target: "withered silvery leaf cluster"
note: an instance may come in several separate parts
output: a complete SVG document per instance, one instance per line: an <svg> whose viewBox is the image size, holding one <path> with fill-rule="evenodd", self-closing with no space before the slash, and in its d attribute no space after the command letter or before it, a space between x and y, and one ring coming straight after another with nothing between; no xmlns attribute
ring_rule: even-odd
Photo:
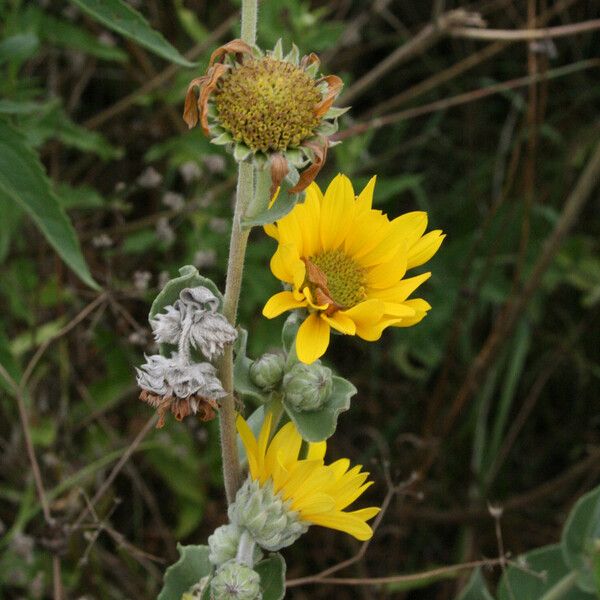
<svg viewBox="0 0 600 600"><path fill-rule="evenodd" d="M200 286L193 288L187 288L181 291L179 299L173 305L169 305L165 311L158 314L150 320L155 339L159 343L180 345L180 340L185 339L191 347L198 350L210 361L222 354L225 346L236 340L237 333L224 316L217 312L219 302L215 295L206 287ZM180 348L180 353L186 349Z"/></svg>
<svg viewBox="0 0 600 600"><path fill-rule="evenodd" d="M198 414L203 421L214 419L218 407L217 400L226 395L214 366L208 362L199 362L192 356L192 348L199 351L210 361L222 354L226 345L236 340L237 332L218 311L219 301L207 287L199 286L194 288L186 288L180 292L179 299L149 321L157 343L174 345L178 348L167 357L158 354L146 357L146 363L137 370L137 382L141 390L140 399L147 402L158 410L159 416L158 427L162 427L166 413L170 411L179 421L190 414Z"/></svg>

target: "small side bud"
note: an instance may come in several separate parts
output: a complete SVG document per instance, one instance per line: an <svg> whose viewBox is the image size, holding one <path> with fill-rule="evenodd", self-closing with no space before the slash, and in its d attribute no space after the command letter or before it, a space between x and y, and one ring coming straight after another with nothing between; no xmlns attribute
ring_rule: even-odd
<svg viewBox="0 0 600 600"><path fill-rule="evenodd" d="M237 553L242 533L241 528L234 524L227 524L218 528L208 537L209 555L209 561L214 565L218 567L224 563L235 558ZM255 545L253 560L254 564L258 562L262 559L262 553L259 547Z"/></svg>
<svg viewBox="0 0 600 600"><path fill-rule="evenodd" d="M259 387L265 390L271 390L277 387L282 381L284 374L285 359L282 355L270 353L266 353L258 359L254 361L249 370L249 375L252 382Z"/></svg>
<svg viewBox="0 0 600 600"><path fill-rule="evenodd" d="M211 581L211 596L216 600L262 600L262 594L260 588L260 578L259 574L249 567L239 563L234 560L230 560L219 567L215 575Z"/></svg>
<svg viewBox="0 0 600 600"><path fill-rule="evenodd" d="M332 388L332 373L330 369L317 362L312 364L296 363L284 377L283 382L284 399L295 409L299 411L310 411L319 409L323 406L331 394Z"/></svg>

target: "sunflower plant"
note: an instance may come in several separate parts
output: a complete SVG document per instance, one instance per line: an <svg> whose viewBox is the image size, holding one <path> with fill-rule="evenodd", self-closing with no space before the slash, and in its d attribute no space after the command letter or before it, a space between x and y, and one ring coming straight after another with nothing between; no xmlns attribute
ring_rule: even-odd
<svg viewBox="0 0 600 600"><path fill-rule="evenodd" d="M206 72L190 82L182 115L189 127L199 126L212 142L228 150L240 166L235 207L232 217L228 269L224 292L190 265L180 268L180 276L168 282L151 307L149 321L159 350L137 369L140 398L158 411L157 427L164 427L174 418L219 419L228 522L214 530L206 544L180 547L181 559L167 570L159 600L279 600L284 597L286 563L281 551L298 541L313 526L327 527L365 542L371 538L378 506L368 506L360 499L373 483L363 469L346 458L326 463L327 440L335 433L341 413L348 410L357 388L323 362L332 335L355 336L372 343L380 338L386 328L418 325L431 308L427 300L413 295L432 273L412 273L436 253L445 237L440 230L427 231L427 213L416 211L392 219L373 207L375 176L357 194L349 178L340 173L323 189L314 181L325 161L338 118L346 110L332 106L343 85L339 76L322 74L316 54L302 57L294 44L286 55L280 42L266 52L256 45L257 0L242 1L242 36L214 50ZM289 313L282 325L281 347L254 358L247 356L248 331L238 325L236 317L249 232L256 225L275 241L270 270L283 289L265 301L263 315L270 320Z"/></svg>

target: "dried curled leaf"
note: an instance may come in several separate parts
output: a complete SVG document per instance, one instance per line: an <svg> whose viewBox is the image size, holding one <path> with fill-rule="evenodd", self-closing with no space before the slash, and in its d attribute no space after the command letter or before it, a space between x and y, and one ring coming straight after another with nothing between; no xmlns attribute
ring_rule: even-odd
<svg viewBox="0 0 600 600"><path fill-rule="evenodd" d="M341 78L335 75L328 75L319 79L317 83L326 82L328 87L327 92L323 99L316 105L314 111L316 116L320 117L326 114L333 104L334 101L340 92L343 86L343 82Z"/></svg>
<svg viewBox="0 0 600 600"><path fill-rule="evenodd" d="M272 184L270 190L270 198L274 197L283 180L289 172L289 168L287 160L283 155L277 153L272 155L271 160L271 178Z"/></svg>
<svg viewBox="0 0 600 600"><path fill-rule="evenodd" d="M327 138L320 138L319 142L311 141L302 145L313 150L314 154L314 160L311 165L301 172L299 180L295 186L288 191L291 194L299 193L308 187L314 180L325 162L329 143Z"/></svg>
<svg viewBox="0 0 600 600"><path fill-rule="evenodd" d="M209 67L212 67L215 63L220 62L229 54L236 54L236 59L240 62L244 54L252 55L252 47L242 40L240 39L235 39L230 41L216 49L211 55L209 63Z"/></svg>

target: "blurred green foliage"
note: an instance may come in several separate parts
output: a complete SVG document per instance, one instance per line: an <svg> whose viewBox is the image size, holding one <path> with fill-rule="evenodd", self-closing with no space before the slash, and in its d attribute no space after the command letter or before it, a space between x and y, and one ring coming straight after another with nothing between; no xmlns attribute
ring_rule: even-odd
<svg viewBox="0 0 600 600"><path fill-rule="evenodd" d="M69 530L152 414L136 397L134 368L153 347L145 319L154 296L182 265L191 264L223 287L236 168L231 159L180 120L187 83L203 71L215 46L238 35L235 20L219 40L210 36L239 9L239 2L208 3L195 1L106 3L102 10L140 11L145 18L116 26L106 15L98 21L89 2L0 0L0 315L0 366L18 383L37 349L50 344L30 373L24 393L33 440L57 528L47 531L34 487L13 390L0 376L0 597L52 597L52 554L60 555L65 597L155 598L166 566L177 559L176 542L200 543L224 518L216 423L170 422L163 430L151 432L77 529ZM538 83L533 126L527 86L348 137L332 150L318 181L323 187L338 170L350 175L358 191L373 173L378 175L375 204L392 217L412 209L428 210L430 228L443 228L449 236L428 268L434 273L422 292L434 308L420 326L386 333L378 344L337 337L326 359L360 389L350 412L342 414L331 452L370 464L376 484L369 492L369 501L382 502L387 474L397 483L422 466L428 447L438 445L437 459L413 492L393 502L364 562L364 575L383 576L498 554L498 539L487 501L507 506L502 522L503 546L515 555L554 542L575 499L598 482L599 382L600 223L597 196L590 200L526 308L449 432L441 435L448 412L506 302L526 279L599 137L600 82L597 66ZM321 54L325 72L343 75L347 89L429 22L434 5L452 9L466 2L261 1L259 42L271 48L278 39ZM438 44L386 73L354 100L340 127L351 130L397 93L412 91L400 111L528 74L526 44L515 44L421 94L413 86L479 54L485 43L445 37ZM250 332L248 354L255 357L279 344L280 324L261 317L261 305L279 286L267 267L274 242L255 229L249 247L239 319ZM307 576L349 556L357 547L332 532L313 530L286 554L290 577ZM536 54L539 72L597 57L598 32L557 39ZM514 29L526 26L526 2L469 3L496 28ZM412 589L363 590L365 598L452 598L466 581L451 579ZM566 9L549 0L538 9L558 11L550 25L600 18L599 8L590 2L571 2ZM292 598L357 598L356 589L323 587L290 590ZM55 339L96 296L94 280L106 294L86 318Z"/></svg>

